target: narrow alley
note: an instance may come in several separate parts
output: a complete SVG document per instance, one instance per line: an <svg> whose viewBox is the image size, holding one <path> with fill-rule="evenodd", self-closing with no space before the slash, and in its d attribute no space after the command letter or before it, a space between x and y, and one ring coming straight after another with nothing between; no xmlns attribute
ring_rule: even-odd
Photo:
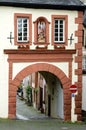
<svg viewBox="0 0 86 130"><path fill-rule="evenodd" d="M44 114L43 114L39 111L35 109L31 106L29 106L24 102L26 101L22 100L17 96L16 101L16 107L17 105L16 110L16 118L19 119L26 120L39 119L44 119L47 118L45 119L50 118Z"/></svg>

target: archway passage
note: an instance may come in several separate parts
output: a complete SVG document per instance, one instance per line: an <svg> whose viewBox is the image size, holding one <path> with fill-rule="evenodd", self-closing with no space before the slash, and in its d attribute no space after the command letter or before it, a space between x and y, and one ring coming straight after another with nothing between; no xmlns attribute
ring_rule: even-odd
<svg viewBox="0 0 86 130"><path fill-rule="evenodd" d="M59 79L53 74L49 72L43 71L38 71L40 72L33 73L24 78L23 80L18 88L16 100L16 117L19 119L24 119L26 118L27 120L34 119L40 119L53 118L57 118L64 119L64 114L63 107L64 109L63 96L63 88L61 83Z"/></svg>
<svg viewBox="0 0 86 130"><path fill-rule="evenodd" d="M11 82L10 80L9 87L9 118L15 118L16 116L16 94L17 88L22 80L23 78L32 73L42 71L46 71L51 73L55 75L61 82L63 87L64 101L64 120L71 120L71 95L69 91L69 87L71 83L69 78L66 76L64 72L57 67L51 64L43 63L35 63L37 64L33 64L28 66L19 72L16 76Z"/></svg>

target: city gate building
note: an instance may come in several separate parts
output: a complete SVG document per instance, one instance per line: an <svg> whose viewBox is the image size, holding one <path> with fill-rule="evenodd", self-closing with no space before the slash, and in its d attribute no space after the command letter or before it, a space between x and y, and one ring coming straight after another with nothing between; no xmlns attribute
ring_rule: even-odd
<svg viewBox="0 0 86 130"><path fill-rule="evenodd" d="M50 108L48 112L51 111L51 116L54 117L58 115L65 121L81 121L82 117L81 115L82 99L82 30L83 26L82 23L83 17L83 13L85 6L81 1L77 0L65 0L67 1L61 0L21 0L0 0L0 17L1 15L0 22L0 56L1 60L0 65L0 70L1 74L0 79L0 118L16 118L16 92L18 87L21 82L26 76L36 72L40 73L45 77L47 85L48 104ZM71 94L70 89L71 84L77 86L77 91L73 94Z"/></svg>

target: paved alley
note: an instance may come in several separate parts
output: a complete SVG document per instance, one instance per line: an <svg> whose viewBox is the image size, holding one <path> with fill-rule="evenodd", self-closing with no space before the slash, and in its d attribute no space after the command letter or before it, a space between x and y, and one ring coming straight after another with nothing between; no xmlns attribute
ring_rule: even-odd
<svg viewBox="0 0 86 130"><path fill-rule="evenodd" d="M38 111L31 106L28 106L25 102L24 100L19 99L18 95L16 100L17 100L16 106L17 104L16 111L16 115L17 119L27 120L38 119L44 119L49 117L45 116L45 114L43 114L39 111Z"/></svg>

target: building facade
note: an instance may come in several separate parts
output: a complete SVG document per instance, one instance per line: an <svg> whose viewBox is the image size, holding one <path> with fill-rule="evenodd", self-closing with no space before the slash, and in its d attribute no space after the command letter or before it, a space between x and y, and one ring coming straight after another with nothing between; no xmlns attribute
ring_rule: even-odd
<svg viewBox="0 0 86 130"><path fill-rule="evenodd" d="M0 66L1 66L0 70L1 74L0 79L0 101L2 105L0 105L0 117L5 118L16 118L16 92L18 87L21 82L26 76L31 74L37 72L41 73L44 77L46 81L47 87L47 101L46 106L48 105L47 113L54 117L58 115L67 122L67 120L76 121L80 121L82 116L81 117L82 97L82 36L82 32L83 24L82 26L83 15L83 11L85 7L81 1L75 0L67 0L64 4L64 0L58 1L60 0L54 1L46 0L45 2L36 0L30 1L17 1L12 0L8 1L2 0L0 2L0 13L1 17L0 22L0 35L1 33L0 41L1 45L0 50L0 55L1 59ZM77 88L77 92L71 95L70 88L71 85L76 85Z"/></svg>
<svg viewBox="0 0 86 130"><path fill-rule="evenodd" d="M86 111L86 102L85 104L86 98L86 93L85 95L86 87L86 11L84 12L83 23L83 42L82 46L83 44L82 51L83 49L82 54L83 54L82 61L82 79L83 83L82 81L83 86L82 93L83 93L82 96L82 110L85 111Z"/></svg>

